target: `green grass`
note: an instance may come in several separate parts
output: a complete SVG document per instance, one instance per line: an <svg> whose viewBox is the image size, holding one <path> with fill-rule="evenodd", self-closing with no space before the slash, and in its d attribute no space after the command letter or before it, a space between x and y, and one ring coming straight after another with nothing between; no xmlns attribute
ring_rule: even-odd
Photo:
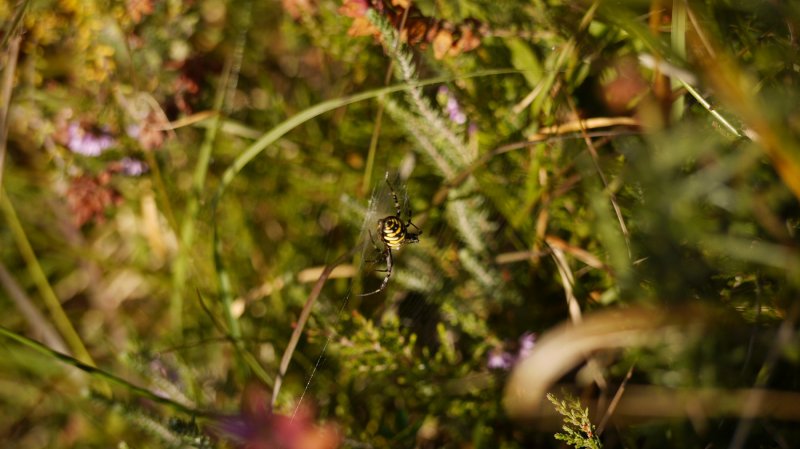
<svg viewBox="0 0 800 449"><path fill-rule="evenodd" d="M565 443L595 447L786 447L796 440L798 377L800 138L796 32L800 9L766 2L485 2L421 2L409 13L389 2L318 2L221 0L149 2L22 1L0 7L0 205L0 411L0 439L9 447L219 447L319 448L340 447L561 447ZM369 263L377 218L394 213L382 179L389 171L422 233L419 243L394 252L394 269L386 291L362 298L385 278L383 261Z"/></svg>

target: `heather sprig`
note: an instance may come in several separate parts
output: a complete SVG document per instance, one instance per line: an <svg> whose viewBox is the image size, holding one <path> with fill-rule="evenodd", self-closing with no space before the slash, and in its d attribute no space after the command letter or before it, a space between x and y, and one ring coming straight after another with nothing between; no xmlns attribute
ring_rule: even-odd
<svg viewBox="0 0 800 449"><path fill-rule="evenodd" d="M568 445L578 448L595 449L599 449L603 447L595 431L595 427L591 422L589 418L588 408L584 408L578 399L566 394L566 399L560 400L553 394L548 393L547 398L553 405L558 413L563 417L562 433L556 433L555 438L564 442Z"/></svg>

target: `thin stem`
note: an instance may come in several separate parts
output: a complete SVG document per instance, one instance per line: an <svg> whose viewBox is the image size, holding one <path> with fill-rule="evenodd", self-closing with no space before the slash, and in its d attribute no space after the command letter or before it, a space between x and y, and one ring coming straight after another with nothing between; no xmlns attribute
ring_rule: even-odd
<svg viewBox="0 0 800 449"><path fill-rule="evenodd" d="M706 100L700 94L696 89L679 77L678 80L681 84L701 105L704 108L726 128L738 138L744 137L732 124L731 124Z"/></svg>
<svg viewBox="0 0 800 449"><path fill-rule="evenodd" d="M31 2L30 0L24 0L20 3L19 3L12 19L9 27L5 30L3 38L0 44L0 48L4 48L12 38L18 38L19 36L17 32L21 26L24 17Z"/></svg>
<svg viewBox="0 0 800 449"><path fill-rule="evenodd" d="M206 183L206 178L217 134L221 127L224 106L230 103L236 88L243 57L246 40L246 33L250 23L250 2L244 9L243 21L232 57L228 59L222 80L215 97L211 122L207 128L200 149L193 177L192 190L180 231L181 241L179 256L174 266L173 279L173 285L170 311L173 328L177 333L182 331L182 323L184 285L189 264L189 253L194 243L195 226L199 212L201 199ZM238 322L229 328L234 333L238 328Z"/></svg>
<svg viewBox="0 0 800 449"><path fill-rule="evenodd" d="M0 196L2 192L5 155L7 148L8 122L7 124L10 101L14 85L14 78L18 56L21 37L17 35L11 39L7 56L7 62L5 70L3 74L2 89L0 93Z"/></svg>
<svg viewBox="0 0 800 449"><path fill-rule="evenodd" d="M23 289L6 268L4 264L0 261L0 283L19 311L25 318L30 326L34 331L34 336L41 336L45 343L59 352L68 352L67 347L63 340L56 330L25 293Z"/></svg>
<svg viewBox="0 0 800 449"><path fill-rule="evenodd" d="M241 345L241 330L237 319L233 314L233 298L230 277L226 269L222 260L222 242L219 238L216 226L215 225L214 240L214 259L216 272L219 285L219 290L224 312L231 338L237 346Z"/></svg>
<svg viewBox="0 0 800 449"><path fill-rule="evenodd" d="M687 9L685 0L673 0L671 27L671 46L675 55L685 60L686 54ZM683 95L673 101L671 115L673 120L677 120L681 118L683 114L685 105ZM680 85L680 80L670 79L673 90Z"/></svg>
<svg viewBox="0 0 800 449"><path fill-rule="evenodd" d="M46 356L54 358L66 364L81 370L93 376L117 385L123 387L131 393L138 396L146 398L158 403L169 406L184 413L197 416L207 414L152 392L145 388L133 384L115 375L91 365L85 363L68 355L56 351L40 343L16 333L0 325L0 334Z"/></svg>
<svg viewBox="0 0 800 449"><path fill-rule="evenodd" d="M263 135L259 139L244 150L224 172L213 200L214 209L225 190L239 172L266 148L290 131L304 123L322 114L345 106L396 92L410 90L418 87L448 82L458 79L515 74L519 74L522 72L513 68L480 71L465 75L433 78L413 83L403 83L367 91L349 96L337 98L320 103L306 109L282 122Z"/></svg>
<svg viewBox="0 0 800 449"><path fill-rule="evenodd" d="M374 166L374 162L377 149L377 145L382 125L382 119L384 111L384 101L379 101L369 148L362 186L362 191L366 191L371 184L371 179ZM384 85L388 85L393 72L394 60L390 60L384 80ZM407 19L409 9L405 9L400 26L401 31ZM395 52L400 43L399 39L395 44Z"/></svg>
<svg viewBox="0 0 800 449"><path fill-rule="evenodd" d="M433 197L432 207L438 206L446 200L449 192L459 186L466 181L472 173L486 165L489 161L495 157L503 154L532 146L541 143L571 139L578 139L583 138L583 135L570 132L568 127L560 128L552 129L552 134L546 134L541 132L532 136L526 141L513 143L500 146L486 153L445 183ZM588 132L585 134L591 138L598 137L609 137L639 133L635 130L611 130L609 131L602 131ZM601 126L610 126L604 122ZM585 124L585 128L590 128L589 124ZM588 119L583 122L589 122L593 119Z"/></svg>
<svg viewBox="0 0 800 449"><path fill-rule="evenodd" d="M620 228L624 237L628 252L629 259L632 257L630 242L629 232L626 225L620 208L613 191L612 191L599 163L599 156L593 142L582 125L582 121L578 120L581 125L580 131L591 157L594 166L602 182L607 193L619 223ZM577 108L570 96L566 98L573 112L578 116Z"/></svg>
<svg viewBox="0 0 800 449"><path fill-rule="evenodd" d="M72 353L84 363L94 365L94 362L84 345L81 338L73 326L51 286L28 239L11 202L7 195L0 195L0 206L4 211L9 228L16 241L21 254L26 263L30 275L37 287L41 296L56 327L65 340Z"/></svg>
<svg viewBox="0 0 800 449"><path fill-rule="evenodd" d="M271 376L267 373L253 354L246 350L241 339L237 341L232 338L231 334L218 320L208 307L199 291L197 293L199 305L218 331L223 334L222 340L233 344L234 348L255 375L266 385L272 385L274 381Z"/></svg>
<svg viewBox="0 0 800 449"><path fill-rule="evenodd" d="M611 402L599 424L595 433L599 436L603 433L609 420L618 406L627 385L632 376L635 365L631 365L625 377L616 392L614 397Z"/></svg>

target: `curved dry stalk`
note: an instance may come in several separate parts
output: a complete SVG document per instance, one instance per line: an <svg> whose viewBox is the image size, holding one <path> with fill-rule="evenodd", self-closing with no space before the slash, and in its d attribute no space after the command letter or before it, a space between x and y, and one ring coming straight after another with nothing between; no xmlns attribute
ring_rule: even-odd
<svg viewBox="0 0 800 449"><path fill-rule="evenodd" d="M568 321L547 332L538 340L529 357L521 361L512 373L505 392L504 402L508 413L514 417L531 417L537 415L546 393L556 381L579 364L585 361L589 355L599 350L625 348L666 342L672 334L670 330L680 328L682 336L690 336L689 330L705 324L712 318L710 310L700 307L678 310L667 310L662 308L632 307L625 309L607 310L583 316L580 323Z"/></svg>
<svg viewBox="0 0 800 449"><path fill-rule="evenodd" d="M575 283L575 278L562 249L558 247L552 246L548 244L551 254L556 264L562 283L568 308L570 319L574 324L579 324L582 320L582 313L576 297L574 294L573 287Z"/></svg>
<svg viewBox="0 0 800 449"><path fill-rule="evenodd" d="M746 422L758 418L796 422L800 422L800 395L797 391L775 390L760 388L738 389L710 388L672 388L648 385L627 385L625 394L617 406L614 420L628 422L646 419L661 419L688 418L697 426L703 426L705 420L714 417L742 417ZM759 397L759 403L751 402L754 395Z"/></svg>
<svg viewBox="0 0 800 449"><path fill-rule="evenodd" d="M361 245L355 245L352 249L325 267L311 291L302 310L286 349L283 354L279 368L279 371L274 383L272 395L272 406L274 406L281 388L282 382L305 325L310 315L313 306L320 294L323 286L328 279L335 268L353 256L357 250L361 248Z"/></svg>
<svg viewBox="0 0 800 449"><path fill-rule="evenodd" d="M583 318L580 306L574 292L575 278L567 260L564 251L559 247L550 245L546 240L546 243L556 264L562 283L566 298L570 319L575 324L580 324ZM587 366L593 379L601 390L607 389L607 383L603 375L599 364L594 356L589 355L587 358L588 363Z"/></svg>

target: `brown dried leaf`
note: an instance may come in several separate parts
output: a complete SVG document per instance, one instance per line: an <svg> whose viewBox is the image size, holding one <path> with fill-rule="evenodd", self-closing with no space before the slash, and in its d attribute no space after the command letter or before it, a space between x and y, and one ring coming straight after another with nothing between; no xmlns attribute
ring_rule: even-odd
<svg viewBox="0 0 800 449"><path fill-rule="evenodd" d="M152 112L147 116L145 121L141 124L137 138L142 148L148 151L158 149L162 146L165 139L163 129L169 126L169 124L162 121L156 113Z"/></svg>
<svg viewBox="0 0 800 449"><path fill-rule="evenodd" d="M451 48L453 43L453 35L451 31L445 29L441 29L436 35L432 43L434 54L435 59L440 60L446 55Z"/></svg>
<svg viewBox="0 0 800 449"><path fill-rule="evenodd" d="M104 223L106 210L111 206L120 204L123 199L119 193L108 185L111 175L105 171L97 177L81 176L72 179L66 193L67 202L73 214L73 221L78 228L93 220L97 223Z"/></svg>
<svg viewBox="0 0 800 449"><path fill-rule="evenodd" d="M127 11L133 22L137 24L141 21L143 17L151 14L154 12L154 8L152 0L126 0L126 7Z"/></svg>
<svg viewBox="0 0 800 449"><path fill-rule="evenodd" d="M471 27L462 26L461 31L461 35L458 42L461 51L466 52L470 51L480 46L481 42L480 36L476 33L474 29Z"/></svg>
<svg viewBox="0 0 800 449"><path fill-rule="evenodd" d="M339 13L347 17L355 18L356 19L365 17L366 13L370 6L368 0L344 0L343 4L338 10Z"/></svg>
<svg viewBox="0 0 800 449"><path fill-rule="evenodd" d="M314 0L282 0L283 9L295 20L299 19L303 16L309 16L315 14L316 10L316 4Z"/></svg>
<svg viewBox="0 0 800 449"><path fill-rule="evenodd" d="M428 19L417 17L415 18L409 18L403 31L402 36L409 45L415 45L425 41L428 30Z"/></svg>
<svg viewBox="0 0 800 449"><path fill-rule="evenodd" d="M375 35L379 34L379 30L365 17L355 18L348 31L348 35L354 37Z"/></svg>
<svg viewBox="0 0 800 449"><path fill-rule="evenodd" d="M611 111L616 114L623 114L629 111L644 94L646 94L649 88L648 82L644 79L639 70L638 62L632 59L623 59L616 62L614 66L615 77L601 85L603 100Z"/></svg>
<svg viewBox="0 0 800 449"><path fill-rule="evenodd" d="M185 74L182 74L173 82L174 102L179 111L187 115L191 115L193 111L186 98L199 93L199 86L196 81Z"/></svg>

